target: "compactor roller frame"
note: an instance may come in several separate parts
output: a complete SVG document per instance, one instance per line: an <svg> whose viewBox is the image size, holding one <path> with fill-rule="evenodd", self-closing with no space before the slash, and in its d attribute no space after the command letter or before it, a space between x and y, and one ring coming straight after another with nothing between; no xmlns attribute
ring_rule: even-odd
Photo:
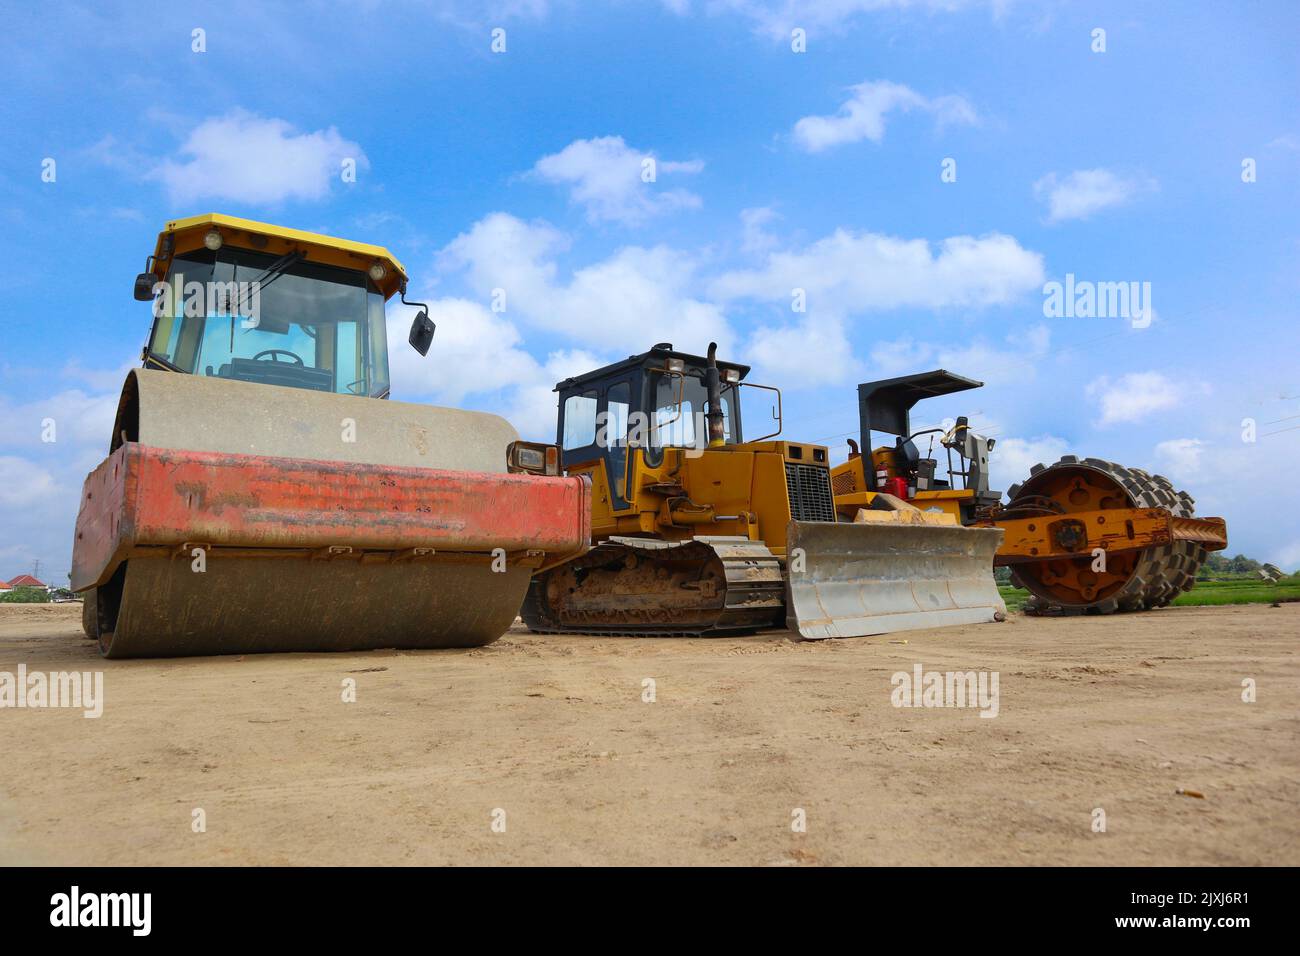
<svg viewBox="0 0 1300 956"><path fill-rule="evenodd" d="M1168 543L1110 556L1104 574L1091 571L1092 555L1012 565L1012 583L1032 593L1024 608L1027 613L1107 613L1143 610L1167 606L1177 595L1194 587L1197 572L1209 553L1202 544L1187 540L1173 540ZM1037 510L1045 514L1064 514L1085 508L1070 499L1073 480L1082 479L1101 508L1163 508L1176 519L1194 517L1194 500L1187 492L1176 490L1166 477L1101 459L1064 456L1053 465L1035 464L1025 482L1010 487L1005 514L1019 516Z"/></svg>

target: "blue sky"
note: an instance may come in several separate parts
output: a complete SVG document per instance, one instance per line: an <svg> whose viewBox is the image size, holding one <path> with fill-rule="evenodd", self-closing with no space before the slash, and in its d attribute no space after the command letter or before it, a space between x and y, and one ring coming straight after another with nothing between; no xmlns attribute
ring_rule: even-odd
<svg viewBox="0 0 1300 956"><path fill-rule="evenodd" d="M7 30L0 36L0 255L0 578L41 566L52 581L66 573L80 481L105 452L118 388L148 333L149 312L128 290L166 219L214 210L387 245L409 268L414 290L432 303L439 335L424 361L404 346L406 309L391 308L394 397L500 411L530 438L553 435L555 380L664 340L701 352L711 338L785 393L786 435L830 444L837 460L856 431L855 383L942 366L986 382L986 388L918 409L918 422L964 413L998 441L994 479L1002 489L1063 452L1097 456L1162 472L1197 496L1199 512L1228 517L1232 550L1300 568L1300 369L1295 307L1300 289L1300 7L1279 1L1222 10L1200 4L838 0L785 5L752 1L529 3L0 4ZM1085 281L1151 283L1152 320L1045 316L1043 286L1068 274ZM358 162L356 183L338 176L343 159ZM494 288L506 289L506 311L490 311ZM57 421L57 441L41 441L44 419ZM492 52L492 30L504 30L505 52ZM655 160L655 182L641 181L645 158ZM806 312L792 310L794 288L804 289ZM193 52L193 30L203 29L206 52ZM791 49L796 27L806 35L806 52Z"/></svg>

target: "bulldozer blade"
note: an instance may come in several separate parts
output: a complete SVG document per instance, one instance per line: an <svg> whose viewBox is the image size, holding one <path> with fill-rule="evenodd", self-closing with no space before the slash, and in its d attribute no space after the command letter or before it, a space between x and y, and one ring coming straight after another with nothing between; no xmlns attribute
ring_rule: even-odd
<svg viewBox="0 0 1300 956"><path fill-rule="evenodd" d="M790 522L788 534L787 626L806 640L862 636L944 626L990 622L1005 619L1006 608L993 579L993 559L1002 537L1000 529L919 523L902 519L862 523Z"/></svg>

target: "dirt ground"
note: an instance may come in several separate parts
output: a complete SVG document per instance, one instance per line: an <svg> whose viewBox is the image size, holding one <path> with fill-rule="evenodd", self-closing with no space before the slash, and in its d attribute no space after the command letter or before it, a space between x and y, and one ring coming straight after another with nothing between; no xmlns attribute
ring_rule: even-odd
<svg viewBox="0 0 1300 956"><path fill-rule="evenodd" d="M998 624L813 644L791 642L784 633L710 640L535 636L519 629L478 650L101 661L79 632L79 605L0 606L0 672L103 671L106 702L99 720L70 709L0 709L0 863L69 864L1291 864L1300 863L1300 606L1171 609L1127 617L1042 620L1017 616ZM920 663L926 671L997 671L998 715L989 720L970 708L901 708L891 705L891 677ZM1257 701L1241 700L1246 678L1255 681ZM341 699L348 678L355 680L356 702ZM203 810L206 832L194 832L194 810Z"/></svg>

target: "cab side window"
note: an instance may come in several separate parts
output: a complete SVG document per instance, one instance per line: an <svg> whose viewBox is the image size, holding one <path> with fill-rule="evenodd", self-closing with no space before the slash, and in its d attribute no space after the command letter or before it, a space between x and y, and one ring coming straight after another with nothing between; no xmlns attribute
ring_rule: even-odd
<svg viewBox="0 0 1300 956"><path fill-rule="evenodd" d="M562 446L565 451L588 447L595 443L596 434L597 392L592 390L579 394L570 395L564 402L564 421Z"/></svg>
<svg viewBox="0 0 1300 956"><path fill-rule="evenodd" d="M606 415L603 422L602 447L609 449L615 449L623 447L627 433L631 399L629 382L620 382L610 387L607 393Z"/></svg>
<svg viewBox="0 0 1300 956"><path fill-rule="evenodd" d="M613 491L619 498L626 498L625 475L628 454L626 441L631 400L631 384L625 381L611 385L606 394L606 412L603 425L602 446L607 449L606 460Z"/></svg>

